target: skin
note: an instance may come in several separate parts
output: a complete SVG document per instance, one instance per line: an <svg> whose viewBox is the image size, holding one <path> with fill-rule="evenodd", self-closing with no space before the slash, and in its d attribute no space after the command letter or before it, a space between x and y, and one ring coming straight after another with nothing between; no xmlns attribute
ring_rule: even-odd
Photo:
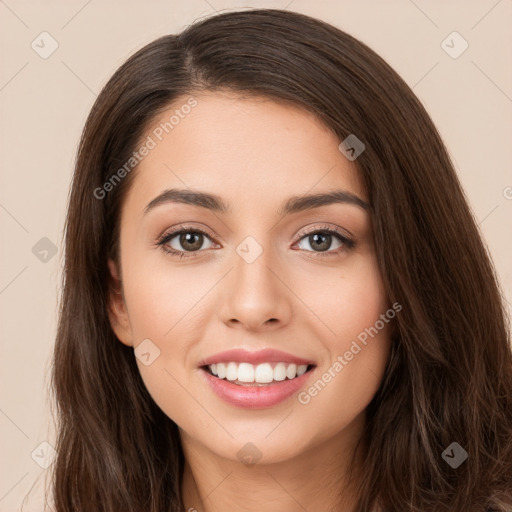
<svg viewBox="0 0 512 512"><path fill-rule="evenodd" d="M119 341L134 348L147 338L161 351L149 366L136 359L142 379L159 407L179 426L186 462L182 491L186 510L213 512L228 510L259 511L264 502L266 511L329 510L339 507L335 492L343 493L343 511L354 510L355 496L347 485L348 464L365 425L365 410L381 383L390 352L392 324L387 324L307 405L299 402L296 395L273 407L258 410L238 408L222 401L203 381L198 364L203 358L231 348L276 348L316 362L315 376L309 379L306 390L348 350L356 337L390 308L375 255L370 213L353 204L335 203L281 217L276 213L289 197L342 189L368 201L356 167L339 150L337 137L306 110L266 98L242 97L232 92L203 92L194 96L198 103L145 157L135 171L134 181L122 205L120 237L120 268L109 259L112 287L109 316ZM159 205L144 215L145 206L166 189L180 187L219 195L232 211L221 213L197 206L173 202ZM209 231L195 257L180 258L167 254L156 241L173 227L186 222L189 229L200 228ZM326 227L350 233L357 246L350 249L334 236L325 252L300 230L306 229L308 235ZM255 239L264 252L250 265L235 250L248 235ZM248 467L236 455L249 441L258 448L262 459ZM152 124L145 137L187 100L182 98ZM189 255L177 235L167 244ZM357 451L356 470L362 459Z"/></svg>

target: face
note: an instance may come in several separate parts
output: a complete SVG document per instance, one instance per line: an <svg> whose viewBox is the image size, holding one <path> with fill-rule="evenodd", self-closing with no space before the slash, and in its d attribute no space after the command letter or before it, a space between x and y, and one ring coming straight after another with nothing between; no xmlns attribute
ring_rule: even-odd
<svg viewBox="0 0 512 512"><path fill-rule="evenodd" d="M134 181L122 204L120 236L120 268L109 260L113 281L121 293L112 293L109 315L119 341L134 348L141 377L158 406L179 426L182 436L211 453L235 461L257 447L261 462L285 461L331 440L359 432L364 424L364 411L380 385L389 355L392 318L395 312L387 300L375 254L366 194L354 163L340 153L338 139L311 114L302 109L263 98L243 98L232 93L199 93L192 108L184 108L188 98L181 99L153 123L143 139L150 148L134 172ZM161 129L178 108L179 113L166 129ZM220 353L234 349L243 351L213 358ZM218 361L210 368L203 366L205 362Z"/></svg>

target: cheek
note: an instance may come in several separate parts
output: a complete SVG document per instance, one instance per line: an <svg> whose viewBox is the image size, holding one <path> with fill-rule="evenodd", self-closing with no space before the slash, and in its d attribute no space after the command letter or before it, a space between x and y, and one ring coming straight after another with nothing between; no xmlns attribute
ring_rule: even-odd
<svg viewBox="0 0 512 512"><path fill-rule="evenodd" d="M340 313L335 329L340 333L343 340L354 339L376 324L382 314L386 313L390 306L376 261L372 259L363 262L358 268L358 272L341 280L342 290L338 304ZM379 323L379 330L386 334L389 329L385 329L389 323L385 322L384 326Z"/></svg>
<svg viewBox="0 0 512 512"><path fill-rule="evenodd" d="M326 411L326 425L332 425L334 429L352 418L358 413L364 410L373 397L381 383L390 353L392 324L396 312L389 303L375 259L369 258L337 275L337 280L330 280L330 286L323 286L323 293L309 293L311 308L321 321L317 336L323 346L326 357L322 359L316 378L299 398L299 403L311 408Z"/></svg>
<svg viewBox="0 0 512 512"><path fill-rule="evenodd" d="M204 291L193 286L177 272L171 273L162 271L155 267L147 266L145 270L137 272L125 289L132 332L136 344L135 355L140 374L146 388L156 403L171 419L179 424L186 421L183 411L189 411L191 398L188 388L190 351L194 344L194 337L197 330L197 315L201 309L198 305L199 300ZM145 357L146 352L151 355ZM145 343L147 348L142 349Z"/></svg>
<svg viewBox="0 0 512 512"><path fill-rule="evenodd" d="M192 273L188 270L174 267L167 261L165 256L157 254L151 256L134 254L126 258L126 274L124 284L125 297L132 329L136 343L146 338L153 338L163 343L184 331L193 332L194 318L197 322L197 307L211 288L213 278L210 272L205 267Z"/></svg>
<svg viewBox="0 0 512 512"><path fill-rule="evenodd" d="M190 407L190 395L187 391L190 377L191 351L199 336L199 327L207 314L206 309L212 308L210 292L216 278L206 269L194 272L173 268L160 256L157 261L148 262L148 258L132 253L125 256L122 267L127 269L124 278L124 290L133 338L136 347L135 354L150 353L149 357L136 357L136 362L145 385L155 402L174 420L182 420L180 413Z"/></svg>
<svg viewBox="0 0 512 512"><path fill-rule="evenodd" d="M374 257L369 257L356 260L345 268L338 269L329 273L311 275L308 280L298 279L296 283L302 283L301 288L296 287L297 294L309 308L312 314L305 316L307 322L312 326L318 324L317 336L329 353L341 353L348 349L352 340L376 323L379 319L390 307L377 263ZM379 324L380 329L386 335L388 323L383 326Z"/></svg>

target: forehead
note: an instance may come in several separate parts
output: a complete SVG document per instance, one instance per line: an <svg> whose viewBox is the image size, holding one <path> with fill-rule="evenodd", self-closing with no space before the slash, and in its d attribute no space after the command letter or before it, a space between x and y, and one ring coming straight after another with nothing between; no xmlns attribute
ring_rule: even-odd
<svg viewBox="0 0 512 512"><path fill-rule="evenodd" d="M139 144L151 147L135 169L134 185L130 190L127 200L147 199L161 192L163 188L175 186L206 190L235 202L243 198L243 203L261 204L262 196L279 201L289 196L343 188L365 199L365 192L357 167L338 150L339 141L335 134L324 125L311 113L301 107L259 96L244 96L231 92L203 92L180 98L151 121Z"/></svg>

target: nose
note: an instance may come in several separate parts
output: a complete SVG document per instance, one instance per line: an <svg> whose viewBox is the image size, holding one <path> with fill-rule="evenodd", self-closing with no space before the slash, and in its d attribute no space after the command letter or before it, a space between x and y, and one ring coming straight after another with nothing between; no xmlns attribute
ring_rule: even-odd
<svg viewBox="0 0 512 512"><path fill-rule="evenodd" d="M226 277L219 312L222 321L229 327L238 327L252 332L273 330L288 324L291 317L293 293L287 282L287 277L274 253L269 249L261 247L264 251L253 260L241 251L235 252L233 256L233 269ZM256 248L250 247L251 252Z"/></svg>

